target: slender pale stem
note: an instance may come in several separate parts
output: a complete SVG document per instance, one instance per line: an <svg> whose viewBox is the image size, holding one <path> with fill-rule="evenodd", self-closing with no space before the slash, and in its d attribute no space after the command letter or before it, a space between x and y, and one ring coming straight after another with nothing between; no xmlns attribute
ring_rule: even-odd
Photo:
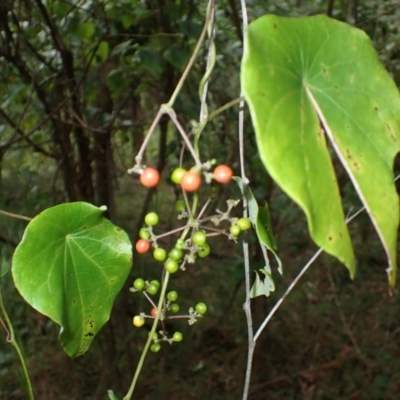
<svg viewBox="0 0 400 400"><path fill-rule="evenodd" d="M142 161L144 152L153 133L158 123L162 116L165 112L161 107L151 125L149 130L145 138L137 155L135 158L136 166L141 166ZM134 172L135 167L133 168L128 170L128 174Z"/></svg>
<svg viewBox="0 0 400 400"><path fill-rule="evenodd" d="M16 214L9 212L1 210L0 209L0 214L10 217L27 221L31 221L33 219L29 217L28 217L18 214Z"/></svg>
<svg viewBox="0 0 400 400"><path fill-rule="evenodd" d="M157 235L154 237L158 240L159 239L170 235L181 231L185 229L185 226L183 226L178 228L177 228L162 234Z"/></svg>
<svg viewBox="0 0 400 400"><path fill-rule="evenodd" d="M248 350L246 372L242 399L247 400L249 391L255 343L253 339L253 323L251 311L250 292L251 288L250 277L250 266L249 247L246 234L243 241L243 250L245 274L245 281L246 297L245 302L243 305L246 317L248 334ZM245 194L248 186L248 180L245 173L244 146L244 105L243 92L241 88L239 106L239 140L240 162L243 197L243 216L248 217L248 205L247 198ZM247 30L248 24L245 0L241 0L243 31L244 35Z"/></svg>
<svg viewBox="0 0 400 400"><path fill-rule="evenodd" d="M211 113L208 118L208 121L210 121L218 115L224 111L237 104L243 104L244 102L244 98L242 97L240 97L233 100L232 100L219 108Z"/></svg>
<svg viewBox="0 0 400 400"><path fill-rule="evenodd" d="M172 109L168 111L168 115L169 115L172 121L180 133L185 142L185 143L189 150L198 168L201 169L202 165L201 161L200 160L187 135L176 116L175 112Z"/></svg>
<svg viewBox="0 0 400 400"><path fill-rule="evenodd" d="M146 357L148 351L153 340L153 336L156 330L158 324L159 318L161 313L157 313L157 314L153 322L152 328L149 333L147 341L141 355L130 387L128 393L124 396L123 400L130 400L134 391L136 384L138 379ZM161 311L163 303L165 297L166 289L167 288L170 275L167 271L166 273L163 282L162 288L157 307Z"/></svg>
<svg viewBox="0 0 400 400"><path fill-rule="evenodd" d="M152 299L148 294L146 291L141 292L143 293L143 294L147 299L153 307L156 307L156 305Z"/></svg>
<svg viewBox="0 0 400 400"><path fill-rule="evenodd" d="M265 327L288 295L293 289L301 278L323 251L324 250L320 248L314 255L307 263L289 286L283 295L271 310L259 328L254 336L254 341L256 341ZM347 224L357 217L357 216L365 210L365 207L363 207L346 219L346 224ZM399 175L395 180L399 179Z"/></svg>
<svg viewBox="0 0 400 400"><path fill-rule="evenodd" d="M216 8L212 7L210 20L208 25L209 47L208 51L207 60L206 71L201 80L199 87L199 95L201 103L200 116L199 120L202 121L207 119L208 112L207 105L207 99L209 78L215 65L216 57L216 50L214 42L215 38L215 28L214 23L215 13L215 9Z"/></svg>
<svg viewBox="0 0 400 400"><path fill-rule="evenodd" d="M176 99L179 94L188 75L195 61L203 43L206 35L209 23L211 19L211 16L213 12L215 4L215 0L210 0L208 6L208 10L202 32L190 59L170 99L167 104L171 107L173 106Z"/></svg>
<svg viewBox="0 0 400 400"><path fill-rule="evenodd" d="M319 256L323 251L323 249L319 249L303 268L289 286L283 295L278 301L269 313L259 328L254 336L254 342L256 341L261 333L272 317L286 298L309 268Z"/></svg>
<svg viewBox="0 0 400 400"><path fill-rule="evenodd" d="M32 385L30 379L26 364L21 350L16 340L13 328L10 320L5 308L3 301L1 287L1 279L0 281L0 309L3 315L5 321L7 337L7 341L13 346L18 356L23 372L28 392L29 400L34 400L34 394Z"/></svg>

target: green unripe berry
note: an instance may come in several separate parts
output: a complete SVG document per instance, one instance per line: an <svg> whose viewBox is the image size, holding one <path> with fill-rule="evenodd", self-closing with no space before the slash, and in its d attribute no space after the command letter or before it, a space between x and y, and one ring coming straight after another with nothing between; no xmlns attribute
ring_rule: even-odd
<svg viewBox="0 0 400 400"><path fill-rule="evenodd" d="M205 303L201 302L200 302L196 304L195 309L198 314L204 315L207 311L207 307Z"/></svg>
<svg viewBox="0 0 400 400"><path fill-rule="evenodd" d="M238 225L235 224L230 227L230 234L235 237L238 237L242 231Z"/></svg>
<svg viewBox="0 0 400 400"><path fill-rule="evenodd" d="M203 246L206 242L206 234L202 231L198 231L193 234L192 239L193 243L197 245L198 246Z"/></svg>
<svg viewBox="0 0 400 400"><path fill-rule="evenodd" d="M182 249L179 249L175 247L170 251L169 256L172 260L179 261L183 258L184 253L183 253Z"/></svg>
<svg viewBox="0 0 400 400"><path fill-rule="evenodd" d="M178 184L180 184L182 177L186 172L187 171L183 168L179 167L177 168L175 168L171 175L171 179L173 183Z"/></svg>
<svg viewBox="0 0 400 400"><path fill-rule="evenodd" d="M158 247L153 252L153 257L158 261L163 262L166 258L167 254L165 249Z"/></svg>
<svg viewBox="0 0 400 400"><path fill-rule="evenodd" d="M170 311L173 313L178 313L180 309L180 308L179 304L175 303L174 303L170 305Z"/></svg>
<svg viewBox="0 0 400 400"><path fill-rule="evenodd" d="M154 212L149 212L145 217L145 223L149 226L154 226L158 224L159 220L159 216Z"/></svg>
<svg viewBox="0 0 400 400"><path fill-rule="evenodd" d="M159 285L158 285L154 283L150 283L147 288L147 292L151 295L153 295L157 294L157 293L159 289Z"/></svg>
<svg viewBox="0 0 400 400"><path fill-rule="evenodd" d="M145 281L141 278L137 278L133 283L133 286L136 290L141 291L144 289L145 285Z"/></svg>
<svg viewBox="0 0 400 400"><path fill-rule="evenodd" d="M197 254L200 258L204 258L208 256L210 253L210 247L206 242L200 249Z"/></svg>
<svg viewBox="0 0 400 400"><path fill-rule="evenodd" d="M177 200L175 204L175 209L177 212L181 212L185 210L186 208L186 204L184 200L180 199L181 200Z"/></svg>
<svg viewBox="0 0 400 400"><path fill-rule="evenodd" d="M183 336L181 332L175 332L173 335L173 341L177 342L181 342L183 340Z"/></svg>
<svg viewBox="0 0 400 400"><path fill-rule="evenodd" d="M143 228L145 227L141 228L139 232L139 236L141 239L148 240L150 237L151 236L149 231L145 228Z"/></svg>
<svg viewBox="0 0 400 400"><path fill-rule="evenodd" d="M176 243L175 248L179 249L183 249L185 246L185 241L181 238L179 238Z"/></svg>
<svg viewBox="0 0 400 400"><path fill-rule="evenodd" d="M155 353L159 352L161 348L161 347L160 343L153 343L150 348L151 351Z"/></svg>
<svg viewBox="0 0 400 400"><path fill-rule="evenodd" d="M240 218L236 223L239 227L242 230L240 231L245 231L251 228L251 223L249 219L247 218Z"/></svg>
<svg viewBox="0 0 400 400"><path fill-rule="evenodd" d="M152 280L150 283L156 284L159 288L160 286L160 282L157 280Z"/></svg>
<svg viewBox="0 0 400 400"><path fill-rule="evenodd" d="M170 259L166 262L165 267L165 269L171 274L176 273L178 271L179 267L179 265L177 261Z"/></svg>
<svg viewBox="0 0 400 400"><path fill-rule="evenodd" d="M177 301L178 297L178 293L175 291L171 291L167 293L167 300L171 302L173 302Z"/></svg>
<svg viewBox="0 0 400 400"><path fill-rule="evenodd" d="M154 341L158 339L158 336L156 332L154 332L152 336L150 335L151 333L150 331L148 334L148 337L152 337L150 338Z"/></svg>

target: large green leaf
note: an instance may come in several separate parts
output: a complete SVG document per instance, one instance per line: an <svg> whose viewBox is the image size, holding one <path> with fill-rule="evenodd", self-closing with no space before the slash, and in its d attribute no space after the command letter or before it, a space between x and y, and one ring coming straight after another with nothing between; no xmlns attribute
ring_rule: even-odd
<svg viewBox="0 0 400 400"><path fill-rule="evenodd" d="M131 243L126 233L102 216L103 210L87 203L77 202L53 207L36 216L28 225L21 241L14 254L12 265L12 273L16 287L27 302L38 311L50 318L61 326L59 338L62 345L67 354L74 357L83 354L89 347L95 336L108 320L114 300L124 284L131 269L132 259Z"/></svg>
<svg viewBox="0 0 400 400"><path fill-rule="evenodd" d="M400 149L400 96L395 84L381 64L367 35L362 31L324 16L291 19L269 15L250 23L246 36L246 44L241 77L246 100L249 105L261 158L270 174L286 193L300 205L306 214L311 235L314 241L327 252L335 256L348 267L353 277L355 270L354 255L342 208L339 191L327 144L328 140L343 165L368 212L386 251L389 262L388 274L390 284L394 285L396 277L396 247L399 218L399 200L393 181L393 159Z"/></svg>

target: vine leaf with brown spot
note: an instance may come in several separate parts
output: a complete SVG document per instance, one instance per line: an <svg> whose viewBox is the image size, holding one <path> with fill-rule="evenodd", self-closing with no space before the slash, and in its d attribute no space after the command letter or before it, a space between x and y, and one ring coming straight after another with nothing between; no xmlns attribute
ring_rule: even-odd
<svg viewBox="0 0 400 400"><path fill-rule="evenodd" d="M102 216L103 209L83 202L76 202L56 206L43 211L28 224L21 241L14 254L12 262L12 273L16 287L24 299L34 308L61 326L59 339L66 353L72 357L82 355L88 349L97 333L108 320L115 299L127 278L132 266L132 246L126 233Z"/></svg>
<svg viewBox="0 0 400 400"><path fill-rule="evenodd" d="M260 157L271 176L281 187L304 211L307 217L310 234L316 244L345 264L353 277L355 272L355 258L342 207L338 185L330 156L329 143L344 167L369 215L387 254L389 284L394 287L396 276L396 248L399 219L399 199L394 184L393 161L400 148L400 96L395 84L380 62L370 40L364 32L351 26L324 16L289 18L268 15L252 22L247 30L241 77L245 98L249 106L256 135Z"/></svg>

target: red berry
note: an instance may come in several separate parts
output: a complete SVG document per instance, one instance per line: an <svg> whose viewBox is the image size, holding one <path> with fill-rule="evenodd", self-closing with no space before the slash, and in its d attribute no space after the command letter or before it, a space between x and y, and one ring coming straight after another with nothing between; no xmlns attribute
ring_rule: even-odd
<svg viewBox="0 0 400 400"><path fill-rule="evenodd" d="M157 313L157 309L155 306L151 311L151 315L154 317L156 317Z"/></svg>
<svg viewBox="0 0 400 400"><path fill-rule="evenodd" d="M183 174L183 175L181 179L180 185L182 189L188 192L193 192L198 190L201 184L201 176L197 173L192 171L188 171Z"/></svg>
<svg viewBox="0 0 400 400"><path fill-rule="evenodd" d="M140 176L140 181L144 187L151 188L157 186L160 180L160 175L158 171L154 168L150 167L146 167L148 168L145 168Z"/></svg>
<svg viewBox="0 0 400 400"><path fill-rule="evenodd" d="M232 170L229 166L225 165L220 165L215 168L213 175L214 173L214 179L218 182L224 184L226 184L230 182L233 175L233 171Z"/></svg>
<svg viewBox="0 0 400 400"><path fill-rule="evenodd" d="M143 254L147 252L150 248L150 242L144 239L139 239L136 243L136 251L141 254Z"/></svg>

